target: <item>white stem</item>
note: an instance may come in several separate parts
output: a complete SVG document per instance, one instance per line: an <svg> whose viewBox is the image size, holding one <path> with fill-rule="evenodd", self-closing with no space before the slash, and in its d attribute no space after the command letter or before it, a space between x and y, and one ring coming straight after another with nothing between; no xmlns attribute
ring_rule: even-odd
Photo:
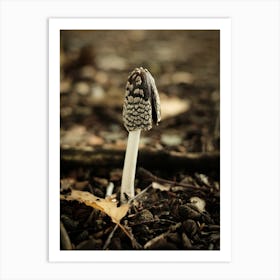
<svg viewBox="0 0 280 280"><path fill-rule="evenodd" d="M121 189L121 201L123 204L126 200L124 193L126 193L129 198L135 197L134 196L134 185L136 166L140 136L141 130L139 129L140 130L131 131L129 132L126 151L124 165L122 178Z"/></svg>
<svg viewBox="0 0 280 280"><path fill-rule="evenodd" d="M114 188L114 184L111 182L110 182L107 187L106 192L106 197L111 196L113 193Z"/></svg>

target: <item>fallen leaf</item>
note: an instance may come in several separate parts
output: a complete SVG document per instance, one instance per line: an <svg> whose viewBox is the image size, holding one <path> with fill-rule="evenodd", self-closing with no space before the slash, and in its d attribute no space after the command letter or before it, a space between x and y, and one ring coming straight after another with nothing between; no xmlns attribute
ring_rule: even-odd
<svg viewBox="0 0 280 280"><path fill-rule="evenodd" d="M187 99L181 99L177 97L168 97L165 95L164 94L162 99L161 97L161 116L162 120L172 117L176 116L189 110L191 105L189 100Z"/></svg>
<svg viewBox="0 0 280 280"><path fill-rule="evenodd" d="M114 196L111 196L104 199L103 198L99 198L90 193L85 191L73 190L72 190L70 194L62 195L61 194L59 199L71 201L69 200L75 200L85 204L86 205L99 210L105 213L109 216L110 216L113 222L117 224L119 224L121 219L125 216L129 208L129 204L124 204L119 207L117 207L117 201Z"/></svg>

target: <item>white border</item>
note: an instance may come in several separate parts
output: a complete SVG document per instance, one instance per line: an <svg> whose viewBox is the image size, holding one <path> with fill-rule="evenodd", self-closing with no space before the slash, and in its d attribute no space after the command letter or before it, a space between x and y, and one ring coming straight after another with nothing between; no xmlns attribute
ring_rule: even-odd
<svg viewBox="0 0 280 280"><path fill-rule="evenodd" d="M98 18L100 19L49 19L49 122L49 184L51 187L49 189L49 260L53 262L118 262L122 261L133 262L141 261L150 262L158 261L165 262L227 262L231 260L231 183L231 65L231 21L227 18L214 19L210 18L206 19L194 19L178 18L174 19L152 18L139 19L134 18L110 19ZM221 246L221 250L217 251L161 251L160 254L155 251L60 251L59 220L59 201L58 197L59 181L59 162L60 158L59 145L59 96L60 85L59 58L60 30L76 30L94 30L101 29L105 30L150 29L158 29L165 30L169 29L196 30L220 30L220 72L221 116Z"/></svg>
<svg viewBox="0 0 280 280"><path fill-rule="evenodd" d="M279 221L280 206L279 179L279 94L280 4L279 0L227 0L221 1L213 0L155 1L151 0L127 1L62 0L58 1L48 0L31 1L27 0L0 0L0 146L0 279L11 280L19 279L34 280L65 279L69 280L110 279L160 279L235 280L239 279L270 280L280 280ZM232 20L232 261L228 263L128 263L49 263L48 258L48 157L48 60L48 17L76 18L115 17L144 17L220 17L229 16Z"/></svg>

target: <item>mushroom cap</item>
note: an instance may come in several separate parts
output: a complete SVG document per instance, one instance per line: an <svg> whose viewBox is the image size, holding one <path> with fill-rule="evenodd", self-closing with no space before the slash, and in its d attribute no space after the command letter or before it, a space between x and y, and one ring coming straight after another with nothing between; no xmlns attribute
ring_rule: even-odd
<svg viewBox="0 0 280 280"><path fill-rule="evenodd" d="M154 79L151 74L147 69L140 67L133 70L129 76L126 86L126 90L124 103L123 108L123 114L124 126L128 131L132 131L140 129L143 130L151 130L153 121L157 126L161 119L160 112L160 101L158 91Z"/></svg>

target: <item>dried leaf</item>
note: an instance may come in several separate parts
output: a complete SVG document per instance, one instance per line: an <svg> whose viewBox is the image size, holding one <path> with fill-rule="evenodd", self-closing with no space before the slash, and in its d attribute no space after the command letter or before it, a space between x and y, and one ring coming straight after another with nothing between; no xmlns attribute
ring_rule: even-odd
<svg viewBox="0 0 280 280"><path fill-rule="evenodd" d="M162 94L161 95L161 116L162 120L172 117L174 117L189 110L191 102L187 99L184 99L176 97L168 97Z"/></svg>
<svg viewBox="0 0 280 280"><path fill-rule="evenodd" d="M191 203L196 206L196 207L200 212L204 212L205 210L206 202L202 199L198 197L191 197L190 200Z"/></svg>
<svg viewBox="0 0 280 280"><path fill-rule="evenodd" d="M59 195L62 200L75 200L85 204L86 205L99 210L105 213L109 216L110 216L113 222L119 224L121 219L125 216L129 208L128 204L121 205L120 207L117 207L117 202L115 198L116 197L108 197L104 199L100 198L99 198L88 192L75 190L72 190L70 194L63 195Z"/></svg>
<svg viewBox="0 0 280 280"><path fill-rule="evenodd" d="M152 186L154 189L158 189L162 191L169 191L171 187L171 186L166 185L162 185L156 182L154 182L153 181Z"/></svg>

